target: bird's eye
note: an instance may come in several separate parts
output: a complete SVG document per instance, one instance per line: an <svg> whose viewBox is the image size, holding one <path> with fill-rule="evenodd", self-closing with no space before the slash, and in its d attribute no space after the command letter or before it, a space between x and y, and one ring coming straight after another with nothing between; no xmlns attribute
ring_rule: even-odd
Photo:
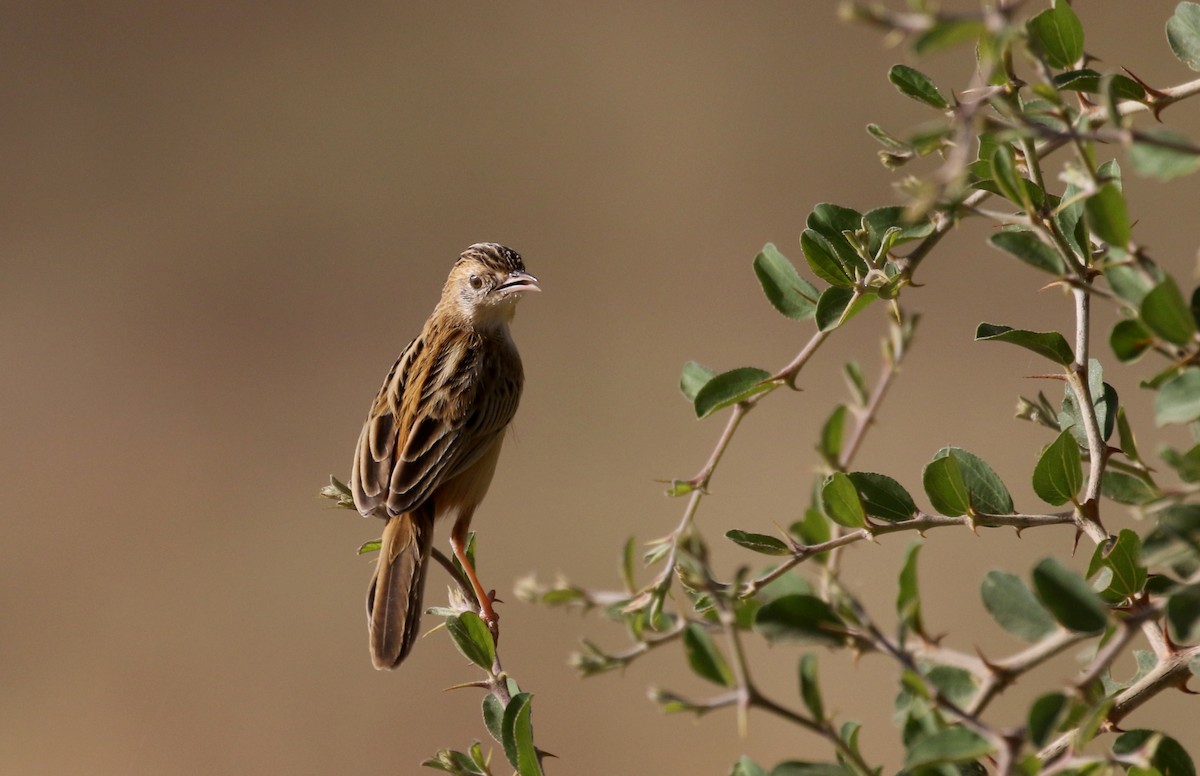
<svg viewBox="0 0 1200 776"><path fill-rule="evenodd" d="M471 275L469 278L469 282L472 287L477 290L483 286L483 282L481 278L477 275Z"/></svg>

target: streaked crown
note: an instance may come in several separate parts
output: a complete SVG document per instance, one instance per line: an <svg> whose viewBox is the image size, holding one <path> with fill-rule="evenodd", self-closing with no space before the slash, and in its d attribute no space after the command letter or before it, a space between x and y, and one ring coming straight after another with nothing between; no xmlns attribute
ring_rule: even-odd
<svg viewBox="0 0 1200 776"><path fill-rule="evenodd" d="M495 271L505 276L515 271L526 272L522 257L512 249L497 243L486 242L472 245L463 252L455 265L471 260L478 261L486 267Z"/></svg>

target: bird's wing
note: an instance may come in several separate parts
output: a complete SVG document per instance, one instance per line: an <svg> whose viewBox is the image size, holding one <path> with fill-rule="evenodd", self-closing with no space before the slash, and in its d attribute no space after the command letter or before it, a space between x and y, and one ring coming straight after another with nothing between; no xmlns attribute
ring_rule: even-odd
<svg viewBox="0 0 1200 776"><path fill-rule="evenodd" d="M519 360L515 372L499 368L498 360L475 343L473 347L455 347L433 342L428 348L420 337L406 349L380 393L360 437L354 468L360 485L353 488L357 507L366 514L385 504L389 515L411 511L424 502L441 484L468 468L493 444L515 414L521 387Z"/></svg>

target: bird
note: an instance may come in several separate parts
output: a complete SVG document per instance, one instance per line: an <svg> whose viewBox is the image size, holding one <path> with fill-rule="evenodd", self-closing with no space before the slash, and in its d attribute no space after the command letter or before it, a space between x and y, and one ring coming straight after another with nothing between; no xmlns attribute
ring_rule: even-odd
<svg viewBox="0 0 1200 776"><path fill-rule="evenodd" d="M469 246L453 265L438 302L420 333L399 355L372 404L356 445L350 488L355 506L362 516L386 519L378 559L367 595L370 655L376 669L395 669L410 654L420 622L424 586L436 522L452 520L449 543L473 589L483 621L498 635L493 593L485 592L465 551L470 524L491 483L507 428L517 411L524 383L523 365L509 328L519 299L540 289L538 280L526 271L522 257L513 249L487 241Z"/></svg>

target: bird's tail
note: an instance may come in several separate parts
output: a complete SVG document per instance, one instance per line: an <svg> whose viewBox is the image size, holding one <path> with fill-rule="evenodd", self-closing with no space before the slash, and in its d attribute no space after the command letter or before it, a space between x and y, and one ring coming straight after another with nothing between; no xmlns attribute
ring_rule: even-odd
<svg viewBox="0 0 1200 776"><path fill-rule="evenodd" d="M390 517L383 532L377 567L368 592L367 605L370 651L376 669L395 669L410 652L419 629L424 585L434 530L432 515L420 511Z"/></svg>

